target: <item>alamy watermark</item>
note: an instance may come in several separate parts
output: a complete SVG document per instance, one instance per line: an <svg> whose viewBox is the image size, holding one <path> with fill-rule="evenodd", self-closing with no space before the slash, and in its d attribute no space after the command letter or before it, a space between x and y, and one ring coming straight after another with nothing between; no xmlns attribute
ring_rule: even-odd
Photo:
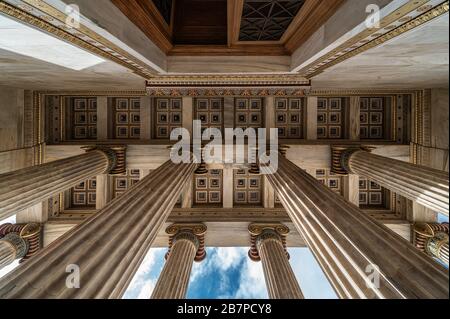
<svg viewBox="0 0 450 319"><path fill-rule="evenodd" d="M225 128L225 140L220 129L214 128L206 128L202 134L201 121L195 120L193 123L193 135L191 140L191 134L186 128L177 128L172 131L170 137L172 141L178 141L172 148L170 156L172 162L176 164L185 163L201 163L203 157L203 162L207 164L260 164L261 174L267 175L275 173L278 169L278 152L279 148L278 139L278 129L274 128L270 129L260 128L257 129L251 128L244 129L240 128ZM201 146L203 141L211 141L203 147Z"/></svg>

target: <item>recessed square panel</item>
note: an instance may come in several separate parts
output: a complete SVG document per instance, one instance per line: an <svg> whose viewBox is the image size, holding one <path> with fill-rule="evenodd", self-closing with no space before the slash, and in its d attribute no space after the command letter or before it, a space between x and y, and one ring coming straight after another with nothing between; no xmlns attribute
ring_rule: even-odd
<svg viewBox="0 0 450 319"><path fill-rule="evenodd" d="M320 124L327 124L328 122L328 120L327 113L324 113L320 112L319 114L318 112L318 116L317 123Z"/></svg>
<svg viewBox="0 0 450 319"><path fill-rule="evenodd" d="M116 123L119 124L128 124L129 122L129 113L127 112L117 112L116 115Z"/></svg>
<svg viewBox="0 0 450 319"><path fill-rule="evenodd" d="M370 193L369 204L372 205L382 205L382 193L380 192L372 193L374 192Z"/></svg>
<svg viewBox="0 0 450 319"><path fill-rule="evenodd" d="M220 179L218 178L210 178L209 183L209 187L213 189L217 189L220 188L221 184Z"/></svg>
<svg viewBox="0 0 450 319"><path fill-rule="evenodd" d="M115 189L118 190L126 190L128 187L128 181L127 177L116 177L115 180Z"/></svg>
<svg viewBox="0 0 450 319"><path fill-rule="evenodd" d="M204 189L208 188L208 178L206 177L197 177L196 180L196 188L199 189Z"/></svg>
<svg viewBox="0 0 450 319"><path fill-rule="evenodd" d="M301 110L302 104L300 99L293 99L289 101L289 109L293 111L297 111Z"/></svg>
<svg viewBox="0 0 450 319"><path fill-rule="evenodd" d="M365 139L369 138L369 131L368 127L361 127L360 130L360 138Z"/></svg>
<svg viewBox="0 0 450 319"><path fill-rule="evenodd" d="M261 195L259 191L251 191L249 192L248 193L248 202L252 204L256 204L260 203L261 199Z"/></svg>
<svg viewBox="0 0 450 319"><path fill-rule="evenodd" d="M370 181L370 190L373 191L381 191L382 189L382 187L378 184L376 182Z"/></svg>
<svg viewBox="0 0 450 319"><path fill-rule="evenodd" d="M169 127L165 126L159 126L157 129L157 138L169 138Z"/></svg>
<svg viewBox="0 0 450 319"><path fill-rule="evenodd" d="M368 189L368 181L364 179L360 179L359 182L359 190L363 191L367 191Z"/></svg>
<svg viewBox="0 0 450 319"><path fill-rule="evenodd" d="M339 126L330 126L329 129L329 138L336 139L338 139L342 137L341 132L341 127Z"/></svg>
<svg viewBox="0 0 450 319"><path fill-rule="evenodd" d="M290 113L289 118L289 124L292 124L297 125L301 123L301 118L300 113Z"/></svg>
<svg viewBox="0 0 450 319"><path fill-rule="evenodd" d="M169 122L169 113L167 112L158 112L157 115L157 123L160 124L168 124Z"/></svg>
<svg viewBox="0 0 450 319"><path fill-rule="evenodd" d="M262 109L262 103L261 99L251 99L250 102L250 110L253 111L261 111Z"/></svg>
<svg viewBox="0 0 450 319"><path fill-rule="evenodd" d="M86 112L75 112L74 116L75 118L75 125L84 125L88 123L87 114Z"/></svg>
<svg viewBox="0 0 450 319"><path fill-rule="evenodd" d="M248 100L246 99L238 99L236 105L237 110L239 111L244 110L248 110Z"/></svg>
<svg viewBox="0 0 450 319"><path fill-rule="evenodd" d="M130 119L131 117L130 122L132 124L140 124L140 113L138 112L131 112L130 115Z"/></svg>
<svg viewBox="0 0 450 319"><path fill-rule="evenodd" d="M370 115L370 124L373 125L382 125L383 123L383 113L381 112L371 112Z"/></svg>
<svg viewBox="0 0 450 319"><path fill-rule="evenodd" d="M325 111L328 109L328 100L326 99L319 98L318 101L318 110Z"/></svg>
<svg viewBox="0 0 450 319"><path fill-rule="evenodd" d="M235 202L237 203L241 203L245 204L247 201L247 192L243 191L236 191L235 194Z"/></svg>
<svg viewBox="0 0 450 319"><path fill-rule="evenodd" d="M375 139L379 139L383 138L383 127L379 126L371 126L370 129L370 138Z"/></svg>
<svg viewBox="0 0 450 319"><path fill-rule="evenodd" d="M88 200L87 205L96 205L96 193L88 193Z"/></svg>
<svg viewBox="0 0 450 319"><path fill-rule="evenodd" d="M87 184L86 182L82 182L80 183L74 187L74 190L79 191L85 191L87 188Z"/></svg>
<svg viewBox="0 0 450 319"><path fill-rule="evenodd" d="M88 102L88 110L92 112L98 111L97 110L97 100L95 99L90 99Z"/></svg>
<svg viewBox="0 0 450 319"><path fill-rule="evenodd" d="M287 136L287 132L286 128L282 127L281 129L279 126L278 130L278 134L279 138L286 138Z"/></svg>
<svg viewBox="0 0 450 319"><path fill-rule="evenodd" d="M96 179L92 179L88 181L88 190L91 191L96 191L96 187L97 183L96 184Z"/></svg>
<svg viewBox="0 0 450 319"><path fill-rule="evenodd" d="M329 124L338 125L342 124L341 123L341 113L335 112L331 112L330 114L329 112L328 118Z"/></svg>
<svg viewBox="0 0 450 319"><path fill-rule="evenodd" d="M117 126L116 129L116 138L128 138L129 134L128 133L128 127L126 126Z"/></svg>
<svg viewBox="0 0 450 319"><path fill-rule="evenodd" d="M328 187L334 190L340 190L341 186L340 188L340 179L338 178L329 178L328 181Z"/></svg>
<svg viewBox="0 0 450 319"><path fill-rule="evenodd" d="M135 111L139 111L140 109L141 102L140 99L131 99L130 102L130 110Z"/></svg>
<svg viewBox="0 0 450 319"><path fill-rule="evenodd" d="M84 139L88 137L88 133L86 127L84 126L75 126L74 131L74 138L77 139Z"/></svg>
<svg viewBox="0 0 450 319"><path fill-rule="evenodd" d="M97 123L97 113L90 112L88 116L89 116L89 124L92 125Z"/></svg>
<svg viewBox="0 0 450 319"><path fill-rule="evenodd" d="M383 99L381 98L372 98L370 101L370 110L373 111L382 111L383 109Z"/></svg>
<svg viewBox="0 0 450 319"><path fill-rule="evenodd" d="M128 99L117 99L116 102L116 110L119 111L128 111L129 109Z"/></svg>
<svg viewBox="0 0 450 319"><path fill-rule="evenodd" d="M198 99L197 102L197 110L200 111L208 111L208 107L209 101L206 99Z"/></svg>
<svg viewBox="0 0 450 319"><path fill-rule="evenodd" d="M221 193L218 191L210 191L209 194L209 199L210 203L220 203L221 201Z"/></svg>
<svg viewBox="0 0 450 319"><path fill-rule="evenodd" d="M181 126L182 122L182 119L181 112L172 112L171 115L171 124L175 125L176 124L180 124Z"/></svg>
<svg viewBox="0 0 450 319"><path fill-rule="evenodd" d="M327 138L327 128L325 127L321 127L320 125L317 129L317 134L318 138Z"/></svg>
<svg viewBox="0 0 450 319"><path fill-rule="evenodd" d="M245 189L247 186L246 179L244 178L238 178L236 181L236 188L241 189Z"/></svg>
<svg viewBox="0 0 450 319"><path fill-rule="evenodd" d="M140 138L140 126L132 126L128 129L130 129L130 137L133 138Z"/></svg>
<svg viewBox="0 0 450 319"><path fill-rule="evenodd" d="M210 123L213 124L222 124L222 113L218 112L213 112L211 113L210 114Z"/></svg>
<svg viewBox="0 0 450 319"><path fill-rule="evenodd" d="M250 116L250 124L255 125L261 125L262 123L261 114L259 113L251 113Z"/></svg>
<svg viewBox="0 0 450 319"><path fill-rule="evenodd" d="M86 193L73 193L73 204L79 206L85 206L87 203Z"/></svg>
<svg viewBox="0 0 450 319"><path fill-rule="evenodd" d="M200 120L202 124L207 124L209 120L209 113L205 112L201 112L197 113L197 117L199 121Z"/></svg>
<svg viewBox="0 0 450 319"><path fill-rule="evenodd" d="M220 111L222 108L222 103L220 99L211 99L210 106L210 110L213 111Z"/></svg>
<svg viewBox="0 0 450 319"><path fill-rule="evenodd" d="M342 103L340 98L331 98L329 102L329 110L332 111L341 111L342 109L341 103Z"/></svg>
<svg viewBox="0 0 450 319"><path fill-rule="evenodd" d="M300 128L296 127L290 127L289 130L289 137L292 138L301 138L302 133L301 132Z"/></svg>
<svg viewBox="0 0 450 319"><path fill-rule="evenodd" d="M169 109L169 100L165 99L158 99L157 102L157 111L168 111Z"/></svg>
<svg viewBox="0 0 450 319"><path fill-rule="evenodd" d="M288 109L288 100L286 99L277 99L276 104L276 110L279 111L287 111Z"/></svg>
<svg viewBox="0 0 450 319"><path fill-rule="evenodd" d="M363 125L368 125L369 123L369 116L368 112L361 112L360 115L360 124Z"/></svg>
<svg viewBox="0 0 450 319"><path fill-rule="evenodd" d="M86 99L75 99L74 102L74 111L86 111L87 109L87 103Z"/></svg>
<svg viewBox="0 0 450 319"><path fill-rule="evenodd" d="M196 202L199 203L205 203L205 205L208 201L208 192L206 191L197 191L196 194Z"/></svg>
<svg viewBox="0 0 450 319"><path fill-rule="evenodd" d="M252 189L259 188L260 186L260 179L258 178L250 178L249 181L249 188Z"/></svg>
<svg viewBox="0 0 450 319"><path fill-rule="evenodd" d="M236 114L237 118L237 123L240 124L247 124L248 120L247 115L247 113L238 113Z"/></svg>
<svg viewBox="0 0 450 319"><path fill-rule="evenodd" d="M276 120L277 124L281 124L282 125L287 124L287 113L285 112L277 112L276 115Z"/></svg>
<svg viewBox="0 0 450 319"><path fill-rule="evenodd" d="M177 99L173 99L172 101L171 99L171 111L181 111L182 107L182 103L181 100Z"/></svg>
<svg viewBox="0 0 450 319"><path fill-rule="evenodd" d="M360 205L368 205L369 201L368 200L368 193L360 193L359 196L359 201Z"/></svg>
<svg viewBox="0 0 450 319"><path fill-rule="evenodd" d="M360 110L363 111L367 111L369 110L369 106L370 102L369 98L361 98L360 101Z"/></svg>

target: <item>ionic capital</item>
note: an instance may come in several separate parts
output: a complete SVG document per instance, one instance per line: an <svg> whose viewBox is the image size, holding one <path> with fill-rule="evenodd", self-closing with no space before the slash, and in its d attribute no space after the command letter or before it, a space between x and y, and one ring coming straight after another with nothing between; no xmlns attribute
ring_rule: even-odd
<svg viewBox="0 0 450 319"><path fill-rule="evenodd" d="M200 224L181 223L179 224L172 224L171 226L167 227L166 232L169 236L169 249L166 255L166 260L169 256L172 248L175 243L180 240L189 240L194 244L197 249L197 253L194 260L197 262L201 262L206 258L205 241L205 236L207 229L206 225L200 223Z"/></svg>
<svg viewBox="0 0 450 319"><path fill-rule="evenodd" d="M336 174L343 175L347 175L352 173L349 164L349 159L355 152L360 151L365 151L370 152L374 149L366 146L356 145L346 145L342 146L331 146L331 171Z"/></svg>
<svg viewBox="0 0 450 319"><path fill-rule="evenodd" d="M256 262L261 260L259 253L259 248L262 243L266 240L271 239L279 241L283 246L285 250L287 257L290 258L286 245L286 237L290 231L288 227L282 224L266 223L260 223L258 224L254 223L249 225L248 229L251 237L250 239L251 247L248 254L250 259Z"/></svg>
<svg viewBox="0 0 450 319"><path fill-rule="evenodd" d="M103 152L107 156L109 164L106 173L112 175L120 175L126 173L126 151L127 147L123 145L96 145L94 146L87 146L83 148L87 152L97 150Z"/></svg>
<svg viewBox="0 0 450 319"><path fill-rule="evenodd" d="M37 252L41 247L41 231L42 229L40 225L35 223L31 223L27 224L5 224L0 226L0 240L10 245L14 248L15 254L15 259L21 259L20 263L27 260L37 253Z"/></svg>

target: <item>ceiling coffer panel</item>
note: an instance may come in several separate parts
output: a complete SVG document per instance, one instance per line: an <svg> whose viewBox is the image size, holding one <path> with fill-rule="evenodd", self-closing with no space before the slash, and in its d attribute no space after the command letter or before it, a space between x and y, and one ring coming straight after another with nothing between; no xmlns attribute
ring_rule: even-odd
<svg viewBox="0 0 450 319"><path fill-rule="evenodd" d="M306 0L275 1L271 0L245 0L243 10L239 39L241 41L279 41L288 28L291 23L304 4Z"/></svg>

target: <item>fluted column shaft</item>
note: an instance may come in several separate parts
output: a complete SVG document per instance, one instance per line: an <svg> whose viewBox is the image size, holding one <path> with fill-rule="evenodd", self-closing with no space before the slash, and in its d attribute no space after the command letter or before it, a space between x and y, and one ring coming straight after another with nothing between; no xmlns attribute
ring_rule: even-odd
<svg viewBox="0 0 450 319"><path fill-rule="evenodd" d="M7 266L16 260L19 248L14 244L15 243L9 239L11 238L4 238L0 240L0 269L1 269Z"/></svg>
<svg viewBox="0 0 450 319"><path fill-rule="evenodd" d="M83 223L61 237L13 272L0 280L0 298L121 298L143 259L150 248L161 227L168 217L180 194L196 168L197 164L178 164L168 161L150 174L123 195L112 201L105 207ZM76 266L80 269L80 289L72 289L66 285L66 280L69 275L68 268L72 269Z"/></svg>
<svg viewBox="0 0 450 319"><path fill-rule="evenodd" d="M295 226L306 242L338 294L342 298L449 298L448 270L428 258L389 229L369 217L361 210L325 186L281 155L277 172L266 176L276 191Z"/></svg>
<svg viewBox="0 0 450 319"><path fill-rule="evenodd" d="M105 152L98 150L93 150L81 155L76 156L40 165L27 168L0 175L0 220L5 219L48 198L53 195L66 190L93 176L107 172L109 164L109 159Z"/></svg>
<svg viewBox="0 0 450 319"><path fill-rule="evenodd" d="M199 242L197 238L194 234L187 232L183 232L176 236L167 260L161 273L152 295L151 299L185 299L188 287L192 266L199 246Z"/></svg>
<svg viewBox="0 0 450 319"><path fill-rule="evenodd" d="M304 299L303 295L294 273L289 262L287 254L283 246L281 239L274 231L264 231L258 238L256 243L263 268L267 288L270 299Z"/></svg>
<svg viewBox="0 0 450 319"><path fill-rule="evenodd" d="M351 172L374 181L382 186L435 211L440 212L448 216L449 212L449 174L446 172L405 162L376 155L363 150L359 150L351 154L348 159L348 167Z"/></svg>

